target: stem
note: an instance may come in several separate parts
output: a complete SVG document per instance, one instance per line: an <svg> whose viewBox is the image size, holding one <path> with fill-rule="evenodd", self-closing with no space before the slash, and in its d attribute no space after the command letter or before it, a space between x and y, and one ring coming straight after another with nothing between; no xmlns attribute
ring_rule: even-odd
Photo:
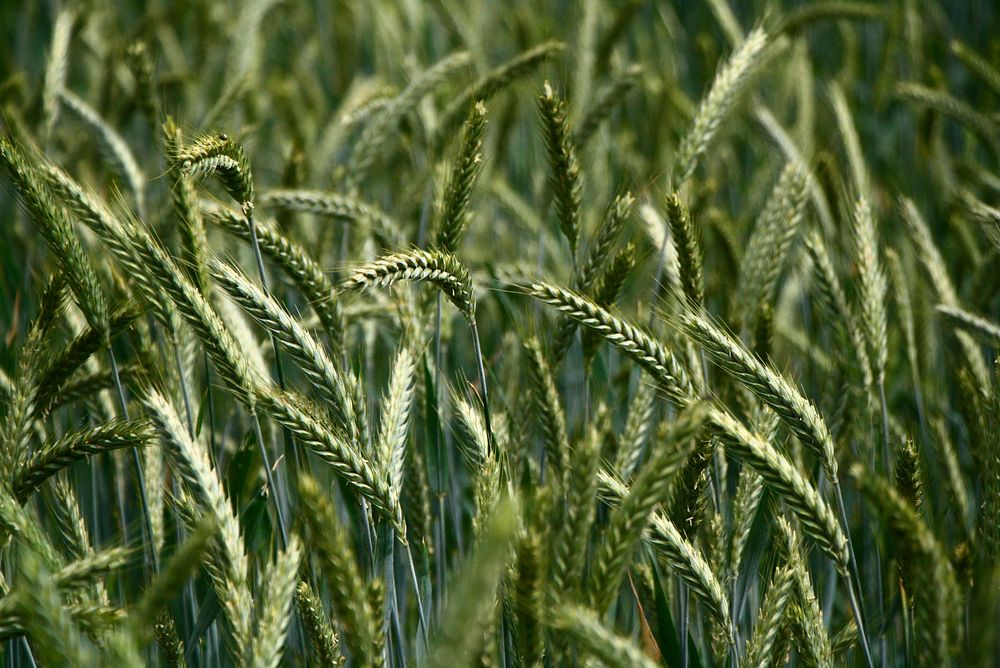
<svg viewBox="0 0 1000 668"><path fill-rule="evenodd" d="M387 584L387 596L386 600L389 616L389 621L395 641L395 646L397 659L396 663L404 668L406 667L404 647L404 640L399 615L399 595L397 587L395 571L395 563L392 537L390 535L388 548L385 557L385 567L384 580ZM389 652L390 658L393 652ZM391 640L392 636L386 639Z"/></svg>
<svg viewBox="0 0 1000 668"><path fill-rule="evenodd" d="M406 553L411 577L414 589L414 594L418 612L418 618L424 644L426 645L428 641L428 625L421 597L420 588L411 547L409 543L400 541Z"/></svg>
<svg viewBox="0 0 1000 668"><path fill-rule="evenodd" d="M277 497L277 491L272 473L272 469L269 456L265 445L258 416L255 409L251 409L250 416L265 472L268 491L272 499L276 514L281 542L281 547L283 551L287 549L288 535L281 505Z"/></svg>
<svg viewBox="0 0 1000 668"><path fill-rule="evenodd" d="M447 532L445 468L442 432L440 426L434 430L435 443L434 448L436 486L439 513L437 551L435 561L435 568L437 576L436 583L439 594L438 606L444 603L444 579ZM437 291L436 304L434 346L434 388L436 405L440 407L440 381L442 374L442 338L441 334L442 314L442 298L441 293Z"/></svg>
<svg viewBox="0 0 1000 668"><path fill-rule="evenodd" d="M881 409L883 442L882 451L884 471L887 479L891 479L891 458L890 451L889 418L886 398L884 373L881 373L878 382ZM885 599L881 567L881 559L877 545L875 551L878 590L879 612L881 618L885 620ZM887 665L888 648L886 639L884 635L880 642L880 662L883 668Z"/></svg>
<svg viewBox="0 0 1000 668"><path fill-rule="evenodd" d="M495 449L495 440L491 423L487 385L483 356L481 350L480 339L476 322L474 316L470 320L470 325L472 333L475 353L478 369L479 382L482 390L482 400L485 426L490 447Z"/></svg>
<svg viewBox="0 0 1000 668"><path fill-rule="evenodd" d="M866 662L869 668L873 668L873 661L868 643L867 637L863 629L863 623L860 616L860 607L852 580L849 576L846 579L849 596L856 624L858 628L859 640L863 650Z"/></svg>
<svg viewBox="0 0 1000 668"><path fill-rule="evenodd" d="M148 553L144 548L144 556L147 568L151 565L153 574L159 573L159 565L148 502L144 476L137 447L131 447L131 461L139 490L141 507L143 518L143 527L148 544ZM122 414L125 419L129 419L127 403L116 359L112 347L109 342L107 349L110 361L113 379Z"/></svg>
<svg viewBox="0 0 1000 668"><path fill-rule="evenodd" d="M435 589L434 593L437 598L432 598L432 602L439 608L443 606L444 602L445 559L444 554L446 547L445 543L446 539L446 518L445 495L443 490L437 493L438 509L438 521L434 528L436 536L437 551L435 555Z"/></svg>
<svg viewBox="0 0 1000 668"><path fill-rule="evenodd" d="M678 580L679 614L679 627L681 664L682 668L688 668L689 664L688 629L689 615L689 608L688 589L685 583Z"/></svg>
<svg viewBox="0 0 1000 668"><path fill-rule="evenodd" d="M37 664L34 657L29 643L25 635L20 635L20 641L27 656L31 668L37 668Z"/></svg>
<svg viewBox="0 0 1000 668"><path fill-rule="evenodd" d="M271 296L268 282L260 248L253 213L253 203L243 203L243 210L247 223L251 239L251 243L254 254L260 280L264 293ZM278 342L274 334L269 332L269 336L274 354L276 374L279 386L283 392L286 388L285 377ZM293 436L287 428L282 429L285 441L292 453L292 457L297 471L301 469L301 463L300 454Z"/></svg>
<svg viewBox="0 0 1000 668"><path fill-rule="evenodd" d="M852 611L858 631L859 641L863 649L868 668L874 668L873 662L863 619L862 611L857 594L861 589L860 577L846 514L841 487L838 478L833 477L833 484L841 521L845 533L849 555L850 573L846 575L846 580ZM855 588L855 580L857 584L857 592Z"/></svg>

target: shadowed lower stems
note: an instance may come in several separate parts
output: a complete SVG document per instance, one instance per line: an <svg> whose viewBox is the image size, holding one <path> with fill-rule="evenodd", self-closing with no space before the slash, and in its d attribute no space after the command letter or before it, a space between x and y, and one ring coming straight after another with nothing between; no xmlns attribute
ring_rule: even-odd
<svg viewBox="0 0 1000 668"><path fill-rule="evenodd" d="M874 668L870 647L865 629L863 614L858 596L861 589L860 575L857 566L857 561L849 528L839 479L833 477L833 484L841 523L843 527L847 542L850 569L845 578L852 610L859 638L859 643L862 648L868 668Z"/></svg>
<svg viewBox="0 0 1000 668"><path fill-rule="evenodd" d="M132 447L130 457L140 496L141 511L143 518L143 531L146 537L144 551L147 569L151 567L154 575L159 573L159 562L152 525L146 490L145 480L137 447ZM129 419L126 399L117 362L113 349L109 343L107 349L115 388L123 418Z"/></svg>
<svg viewBox="0 0 1000 668"><path fill-rule="evenodd" d="M689 664L688 628L689 614L689 600L687 586L683 581L678 580L679 616L680 622L679 627L681 664L682 668L688 668Z"/></svg>

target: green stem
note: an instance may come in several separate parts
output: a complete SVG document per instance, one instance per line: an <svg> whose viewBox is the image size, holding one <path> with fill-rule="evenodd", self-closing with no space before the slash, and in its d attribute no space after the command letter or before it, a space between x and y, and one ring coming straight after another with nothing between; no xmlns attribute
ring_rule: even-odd
<svg viewBox="0 0 1000 668"><path fill-rule="evenodd" d="M833 477L833 484L841 522L845 533L849 555L849 565L850 571L845 578L847 585L850 602L858 633L860 643L862 647L868 668L874 668L873 661L867 636L858 594L861 590L860 574L857 567L857 563L847 519L839 478Z"/></svg>
<svg viewBox="0 0 1000 668"><path fill-rule="evenodd" d="M444 574L446 569L445 563L447 532L445 462L443 437L440 427L434 430L435 473L439 515L437 548L435 562L439 603L443 603L445 592ZM436 298L434 349L434 382L435 404L440 406L440 379L442 375L442 297L439 291Z"/></svg>
<svg viewBox="0 0 1000 668"><path fill-rule="evenodd" d="M147 561L147 568L152 564L152 572L156 575L159 571L159 562L156 549L144 477L137 447L131 447L131 460L135 477L139 488L141 507L143 518L143 527L148 544L148 552L144 551ZM125 419L129 419L127 404L117 362L112 348L109 342L107 349L110 361L113 379L122 414Z"/></svg>
<svg viewBox="0 0 1000 668"><path fill-rule="evenodd" d="M252 203L244 203L243 210L247 223L253 251L261 285L265 294L271 295L258 239L254 217ZM286 388L286 382L278 342L273 332L268 332L275 359L275 369L279 387L283 392ZM301 458L294 437L287 428L282 428L284 439L292 453L292 458L295 465L296 471L301 470Z"/></svg>
<svg viewBox="0 0 1000 668"><path fill-rule="evenodd" d="M476 357L478 374L482 395L481 399L483 407L485 426L489 445L491 449L495 450L495 438L492 428L486 377L484 362L477 325L474 317L471 317L470 322L474 346L474 353Z"/></svg>
<svg viewBox="0 0 1000 668"><path fill-rule="evenodd" d="M878 382L881 410L883 444L882 450L884 471L887 480L891 478L891 453L889 427L889 418L885 390L884 373L879 376ZM880 617L885 618L885 598L882 575L880 551L876 545L875 554L878 580L877 585ZM885 635L880 642L880 662L883 668L887 667L887 659L888 649Z"/></svg>
<svg viewBox="0 0 1000 668"><path fill-rule="evenodd" d="M278 524L282 550L287 549L288 537L286 525L274 481L269 456L264 441L259 418L255 410L251 408L250 415L265 474L268 491L275 509Z"/></svg>
<svg viewBox="0 0 1000 668"><path fill-rule="evenodd" d="M418 618L424 644L426 645L428 641L428 626L420 591L419 580L416 572L415 563L409 542L401 543L407 555L409 570L414 590L414 596L418 611Z"/></svg>
<svg viewBox="0 0 1000 668"><path fill-rule="evenodd" d="M689 617L689 601L687 585L682 581L678 579L679 615L680 655L681 664L682 668L688 668L689 663L688 627Z"/></svg>

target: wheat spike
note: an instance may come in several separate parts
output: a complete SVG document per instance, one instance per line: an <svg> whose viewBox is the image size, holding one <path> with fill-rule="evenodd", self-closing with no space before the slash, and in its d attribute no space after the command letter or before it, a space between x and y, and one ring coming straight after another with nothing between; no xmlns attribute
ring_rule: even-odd
<svg viewBox="0 0 1000 668"><path fill-rule="evenodd" d="M54 442L44 444L20 465L11 486L16 496L22 503L49 478L74 463L92 455L124 448L146 446L154 437L149 421L119 419L94 428L86 428L71 432Z"/></svg>
<svg viewBox="0 0 1000 668"><path fill-rule="evenodd" d="M469 321L475 321L475 302L472 281L467 268L456 258L452 255L438 251L413 250L389 255L368 263L360 268L341 285L342 291L363 290L378 286L387 287L404 280L428 281L438 287Z"/></svg>
<svg viewBox="0 0 1000 668"><path fill-rule="evenodd" d="M545 283L534 283L527 288L528 293L535 298L553 306L580 324L598 333L606 340L620 349L650 373L670 396L680 401L686 401L694 392L687 372L674 355L651 337L633 325L615 316L589 299L569 290Z"/></svg>
<svg viewBox="0 0 1000 668"><path fill-rule="evenodd" d="M413 403L416 385L415 373L416 369L414 356L406 346L400 348L392 367L392 373L387 393L382 399L381 421L379 435L377 440L380 465L391 486L398 495L402 487L408 440L411 408Z"/></svg>
<svg viewBox="0 0 1000 668"><path fill-rule="evenodd" d="M401 539L406 536L405 523L397 492L391 486L387 476L376 470L375 466L350 444L334 432L319 416L321 412L300 394L261 386L260 391L261 404L269 414L292 433L297 441L311 450L332 468L350 486L373 506L396 530Z"/></svg>
<svg viewBox="0 0 1000 668"><path fill-rule="evenodd" d="M145 197L145 186L146 178L138 162L123 137L100 116L97 111L69 90L63 89L59 91L60 102L93 133L105 158L115 172L126 184L134 199L137 211L141 217L145 215L146 206Z"/></svg>
<svg viewBox="0 0 1000 668"><path fill-rule="evenodd" d="M884 384L885 368L888 359L887 320L885 305L888 295L887 281L879 260L878 245L874 214L870 204L864 197L857 201L854 216L854 227L855 255L859 271L861 293L862 317L868 342L875 380L880 386Z"/></svg>
<svg viewBox="0 0 1000 668"><path fill-rule="evenodd" d="M556 476L561 476L566 468L566 460L570 450L565 419L554 377L543 352L541 343L535 338L530 338L525 345L525 351L531 360L530 369L533 382L533 395L543 436L543 440L546 451L546 457Z"/></svg>
<svg viewBox="0 0 1000 668"><path fill-rule="evenodd" d="M807 533L832 560L845 572L849 561L846 538L832 510L800 471L771 445L750 431L729 414L719 409L713 409L710 418L722 433L730 452L750 466L764 479L766 485L776 493L803 524Z"/></svg>
<svg viewBox="0 0 1000 668"><path fill-rule="evenodd" d="M518 528L516 507L513 501L505 499L489 512L489 519L477 548L461 567L447 605L442 611L440 624L436 633L431 639L426 666L436 668L445 668L458 665L467 665L476 650L476 645L481 641L486 622L494 611L497 597L496 590L505 567L513 555L512 544Z"/></svg>
<svg viewBox="0 0 1000 668"><path fill-rule="evenodd" d="M716 575L700 550L684 537L674 524L664 514L656 512L652 515L645 539L662 554L667 563L702 602L717 621L726 629L732 628L729 612L729 602ZM629 494L629 489L622 482L603 471L600 475L601 490L612 500L624 498Z"/></svg>
<svg viewBox="0 0 1000 668"><path fill-rule="evenodd" d="M601 547L595 555L590 577L591 603L595 610L605 610L611 603L618 588L629 557L641 537L656 506L665 499L672 479L668 472L677 459L675 448L683 449L683 444L696 436L706 417L706 405L695 403L685 409L672 425L664 442L657 444L657 448L631 484L628 496L624 497L609 519Z"/></svg>
<svg viewBox="0 0 1000 668"><path fill-rule="evenodd" d="M363 229L368 227L376 241L386 247L398 247L404 243L404 237L398 223L375 205L351 196L325 191L296 189L277 189L264 192L258 198L259 206L313 214L353 223Z"/></svg>
<svg viewBox="0 0 1000 668"><path fill-rule="evenodd" d="M602 624L597 616L590 610L580 606L563 604L554 610L552 623L555 628L571 637L585 649L586 653L599 659L602 665L617 668L653 668L656 664L633 642L617 635Z"/></svg>
<svg viewBox="0 0 1000 668"><path fill-rule="evenodd" d="M571 131L567 118L566 103L558 97L547 80L542 94L538 99L538 107L542 123L543 137L550 165L550 181L554 197L557 220L563 235L568 241L572 257L575 258L579 236L582 180L574 146L571 142Z"/></svg>
<svg viewBox="0 0 1000 668"><path fill-rule="evenodd" d="M219 527L209 566L209 571L230 628L232 645L237 652L252 645L254 634L252 623L253 606L249 586L249 569L238 519L233 513L230 501L217 474L209 462L204 448L191 439L175 409L165 397L157 392L152 392L145 400L168 459L183 481L188 491L190 503Z"/></svg>
<svg viewBox="0 0 1000 668"><path fill-rule="evenodd" d="M701 102L689 128L676 151L672 173L672 185L677 190L689 178L696 168L698 160L706 151L720 128L736 104L749 79L762 62L765 49L770 39L763 29L757 28L747 36L725 64L720 67L708 92Z"/></svg>
<svg viewBox="0 0 1000 668"><path fill-rule="evenodd" d="M456 253L469 223L468 209L472 191L478 179L483 163L482 149L487 113L486 105L478 100L470 110L460 148L453 165L438 218L436 240L437 245L443 252Z"/></svg>
<svg viewBox="0 0 1000 668"><path fill-rule="evenodd" d="M248 665L258 668L276 668L282 660L282 651L289 625L297 574L303 554L302 544L297 536L292 536L287 548L280 553L266 571L265 583L259 598L260 603L257 613L257 627Z"/></svg>
<svg viewBox="0 0 1000 668"><path fill-rule="evenodd" d="M819 459L832 480L836 480L838 468L832 436L815 406L796 389L781 375L755 357L745 346L712 322L706 315L694 311L681 316L681 326L726 371L775 411L784 422Z"/></svg>
<svg viewBox="0 0 1000 668"><path fill-rule="evenodd" d="M302 477L298 482L304 505L312 510L304 515L309 543L321 566L320 571L334 594L331 600L335 613L342 626L346 644L361 666L381 666L381 630L380 609L374 606L367 592L368 587L359 571L347 534L326 498L322 497L315 481L308 477Z"/></svg>

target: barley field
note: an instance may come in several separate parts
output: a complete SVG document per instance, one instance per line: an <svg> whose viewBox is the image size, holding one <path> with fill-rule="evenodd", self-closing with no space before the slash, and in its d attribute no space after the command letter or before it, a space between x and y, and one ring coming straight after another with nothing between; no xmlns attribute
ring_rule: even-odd
<svg viewBox="0 0 1000 668"><path fill-rule="evenodd" d="M631 667L1000 666L1000 183L1000 6L980 1L490 0L175 0L10 0L0 5L0 650L2 666Z"/></svg>

